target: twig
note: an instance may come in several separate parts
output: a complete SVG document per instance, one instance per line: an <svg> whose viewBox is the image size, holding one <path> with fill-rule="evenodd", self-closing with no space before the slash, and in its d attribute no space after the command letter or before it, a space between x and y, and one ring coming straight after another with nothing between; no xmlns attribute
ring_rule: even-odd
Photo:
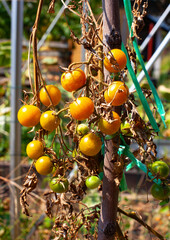
<svg viewBox="0 0 170 240"><path fill-rule="evenodd" d="M31 239L30 238L34 233L38 227L40 225L41 225L46 215L47 214L42 214L38 219L33 225L33 226L28 234L25 239L27 240Z"/></svg>
<svg viewBox="0 0 170 240"><path fill-rule="evenodd" d="M119 212L125 215L126 216L131 218L137 221L142 225L153 234L159 238L159 239L164 240L165 240L165 238L151 227L145 223L142 219L143 218L139 218L135 212L126 212L120 208L118 206L118 212Z"/></svg>
<svg viewBox="0 0 170 240"><path fill-rule="evenodd" d="M116 223L116 230L118 237L119 240L125 240L125 238L118 223L117 221Z"/></svg>
<svg viewBox="0 0 170 240"><path fill-rule="evenodd" d="M6 178L0 176L0 179L9 184L10 184L14 186L20 190L22 190L22 187L18 184L13 181ZM31 192L31 193L28 194L31 196L32 196L45 203L45 200L40 197L36 194Z"/></svg>

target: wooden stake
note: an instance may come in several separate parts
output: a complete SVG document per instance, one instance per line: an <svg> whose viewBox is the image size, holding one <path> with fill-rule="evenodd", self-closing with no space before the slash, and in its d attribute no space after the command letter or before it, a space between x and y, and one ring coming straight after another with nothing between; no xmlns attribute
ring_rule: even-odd
<svg viewBox="0 0 170 240"><path fill-rule="evenodd" d="M116 230L117 209L118 201L119 186L120 180L122 173L122 168L119 157L117 153L118 149L114 146L117 144L118 146L119 139L117 138L105 142L105 146L104 169L103 186L102 199L102 203L99 223L98 230L98 240L109 240L114 239L114 237ZM103 8L103 40L106 45L111 49L116 48L120 48L121 44L120 29L119 4L119 0L102 0ZM106 70L104 70L105 82L109 73ZM121 108L117 107L114 111L118 112L120 115ZM109 50L105 49L103 50L106 52Z"/></svg>

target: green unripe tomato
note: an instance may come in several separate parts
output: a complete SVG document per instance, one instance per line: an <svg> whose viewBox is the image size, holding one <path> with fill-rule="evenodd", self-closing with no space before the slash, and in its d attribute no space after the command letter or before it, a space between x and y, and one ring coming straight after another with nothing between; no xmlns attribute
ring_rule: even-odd
<svg viewBox="0 0 170 240"><path fill-rule="evenodd" d="M78 155L82 156L82 153L80 151L79 154L75 148L72 153L72 157L74 157L74 158L78 156Z"/></svg>
<svg viewBox="0 0 170 240"><path fill-rule="evenodd" d="M85 124L81 123L83 124L80 124L78 125L76 130L77 130L78 135L82 136L88 133L89 131L89 127Z"/></svg>
<svg viewBox="0 0 170 240"><path fill-rule="evenodd" d="M170 195L170 187L166 185L159 185L155 183L154 183L151 188L151 193L153 197L159 200L163 200L167 199Z"/></svg>
<svg viewBox="0 0 170 240"><path fill-rule="evenodd" d="M125 122L121 123L120 129L121 129L122 134L126 135L130 135L128 136L132 135L130 131L131 126L130 125L126 120Z"/></svg>
<svg viewBox="0 0 170 240"><path fill-rule="evenodd" d="M51 189L52 191L53 189L53 192L59 193L63 193L67 191L68 189L69 183L67 178L59 178L57 177L56 179L56 177L52 179L49 185Z"/></svg>
<svg viewBox="0 0 170 240"><path fill-rule="evenodd" d="M151 173L152 171L153 175L157 175L161 177L165 177L164 178L168 177L169 173L169 168L167 164L165 162L161 161L155 161L155 162L151 164Z"/></svg>
<svg viewBox="0 0 170 240"><path fill-rule="evenodd" d="M101 184L101 179L100 181L99 177L95 176L91 176L87 178L85 183L87 187L87 188L91 189L95 189L96 188Z"/></svg>

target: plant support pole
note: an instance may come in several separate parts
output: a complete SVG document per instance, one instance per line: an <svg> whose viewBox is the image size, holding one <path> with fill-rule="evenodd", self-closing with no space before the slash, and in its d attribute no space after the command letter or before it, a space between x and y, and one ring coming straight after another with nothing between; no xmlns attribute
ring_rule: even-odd
<svg viewBox="0 0 170 240"><path fill-rule="evenodd" d="M170 31L169 31L166 36L161 43L150 59L146 65L145 67L147 71L152 70L150 69L154 66L153 65L157 59L161 54L168 44L170 40ZM145 74L143 70L142 70L138 76L137 79L139 83L142 81L145 76ZM132 85L129 90L129 92L133 92L135 90L135 86L133 85Z"/></svg>
<svg viewBox="0 0 170 240"><path fill-rule="evenodd" d="M140 47L140 51L142 52L146 47L150 40L154 35L157 31L162 23L168 15L170 11L170 3L164 12L160 17L159 19L149 34L143 42Z"/></svg>
<svg viewBox="0 0 170 240"><path fill-rule="evenodd" d="M113 240L116 232L117 225L116 221L117 217L117 209L118 201L119 185L122 172L121 166L117 152L118 149L114 145L118 145L119 139L110 139L112 140L105 141L105 145L104 168L103 186L102 195L102 201L100 217L98 229L98 240ZM121 44L120 27L119 4L119 0L102 0L103 10L103 40L106 45L111 49L116 48L120 48ZM104 71L105 81L106 81L108 73L105 69ZM120 114L120 106L113 110ZM107 49L104 49L104 53L108 51Z"/></svg>
<svg viewBox="0 0 170 240"><path fill-rule="evenodd" d="M10 101L11 105L11 112L10 135L10 175L12 180L20 176L20 169L19 165L21 161L21 128L19 123L17 120L17 113L19 109L20 105L21 91L21 67L22 45L23 19L23 1L14 0L12 1L11 36L11 97ZM11 186L10 207L10 217L12 229L11 230L11 239L16 239L19 234L19 224L20 210L19 191L15 187ZM20 181L16 180L17 184Z"/></svg>

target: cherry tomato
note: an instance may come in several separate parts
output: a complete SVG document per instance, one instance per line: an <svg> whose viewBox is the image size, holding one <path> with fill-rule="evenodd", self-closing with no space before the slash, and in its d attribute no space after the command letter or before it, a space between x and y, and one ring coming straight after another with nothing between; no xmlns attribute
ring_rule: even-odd
<svg viewBox="0 0 170 240"><path fill-rule="evenodd" d="M167 164L165 162L161 161L154 161L156 162L152 163L151 168L151 170L154 175L158 175L158 176L166 178L167 176L168 178L169 172L169 168Z"/></svg>
<svg viewBox="0 0 170 240"><path fill-rule="evenodd" d="M105 97L106 102L110 103L110 101L113 106L119 106L123 104L127 101L129 94L129 90L128 88L123 82L119 81L114 81L105 92L104 95L104 99Z"/></svg>
<svg viewBox="0 0 170 240"><path fill-rule="evenodd" d="M18 120L20 123L22 125L26 127L32 127L38 124L40 120L41 112L39 108L35 106L31 105L26 105L22 106L19 110L17 115L18 119Z"/></svg>
<svg viewBox="0 0 170 240"><path fill-rule="evenodd" d="M119 130L121 122L119 115L115 112L113 112L113 115L114 121L110 123L111 122L109 122L103 118L102 117L99 121L99 124L98 125L101 132L108 135L111 135L115 133Z"/></svg>
<svg viewBox="0 0 170 240"><path fill-rule="evenodd" d="M60 101L61 97L61 93L60 91L56 86L52 85L46 85L46 89L45 91L45 87L41 88L39 95L40 99L40 100L45 106L49 106L51 104L50 101L49 97L47 96L49 95L51 99L53 105L56 106ZM46 93L48 92L48 94ZM47 89L47 92L46 91Z"/></svg>
<svg viewBox="0 0 170 240"><path fill-rule="evenodd" d="M90 117L90 116L94 111L94 104L90 98L86 97L79 97L81 98L77 98L74 102L70 104L70 112L73 118L77 120L84 120Z"/></svg>
<svg viewBox="0 0 170 240"><path fill-rule="evenodd" d="M53 178L50 182L49 187L50 185L51 190L53 190L53 192L60 193L66 192L68 189L69 183L67 179L68 178L55 178L57 177Z"/></svg>
<svg viewBox="0 0 170 240"><path fill-rule="evenodd" d="M48 111L47 111L43 113L42 114L40 118L40 125L41 125L44 130L45 128L45 130L50 132L54 130L59 126L60 122L60 120L58 116L55 116L55 112L50 110Z"/></svg>
<svg viewBox="0 0 170 240"><path fill-rule="evenodd" d="M80 142L79 143L79 148L82 153L88 156L94 156L101 150L102 142L100 138L101 137L99 137L94 133L90 133L81 138Z"/></svg>
<svg viewBox="0 0 170 240"><path fill-rule="evenodd" d="M107 57L105 57L104 61L104 65L107 70L112 73L116 73L123 69L126 66L127 60L125 53L122 50L118 49L112 49L110 54L109 52ZM117 65L113 62L115 62L114 59L116 60Z"/></svg>
<svg viewBox="0 0 170 240"><path fill-rule="evenodd" d="M43 175L47 175L52 172L53 168L53 164L51 160L48 156L41 156L35 163L35 165L34 163L36 169L39 174Z"/></svg>
<svg viewBox="0 0 170 240"><path fill-rule="evenodd" d="M34 140L32 141L28 144L26 148L26 152L29 158L33 159L37 159L43 155L44 153L44 147L42 142L38 140Z"/></svg>
<svg viewBox="0 0 170 240"><path fill-rule="evenodd" d="M163 200L167 199L170 195L170 187L166 185L159 185L155 183L154 183L151 188L151 193L153 197L159 200Z"/></svg>
<svg viewBox="0 0 170 240"><path fill-rule="evenodd" d="M85 86L86 81L86 77L84 72L79 68L76 68L78 69L68 71L63 73L61 77L61 84L63 88L67 91L71 92L76 90L83 86L84 84Z"/></svg>
<svg viewBox="0 0 170 240"><path fill-rule="evenodd" d="M85 183L87 187L87 188L91 189L95 189L96 188L101 184L101 179L100 181L99 177L95 176L91 176L87 178L85 182Z"/></svg>
<svg viewBox="0 0 170 240"><path fill-rule="evenodd" d="M77 127L77 131L78 135L82 136L88 133L89 131L89 127L85 124L81 123L83 124L79 124Z"/></svg>
<svg viewBox="0 0 170 240"><path fill-rule="evenodd" d="M121 123L120 129L121 129L122 134L126 135L131 136L132 134L130 130L131 126L130 125L126 120L125 122Z"/></svg>

